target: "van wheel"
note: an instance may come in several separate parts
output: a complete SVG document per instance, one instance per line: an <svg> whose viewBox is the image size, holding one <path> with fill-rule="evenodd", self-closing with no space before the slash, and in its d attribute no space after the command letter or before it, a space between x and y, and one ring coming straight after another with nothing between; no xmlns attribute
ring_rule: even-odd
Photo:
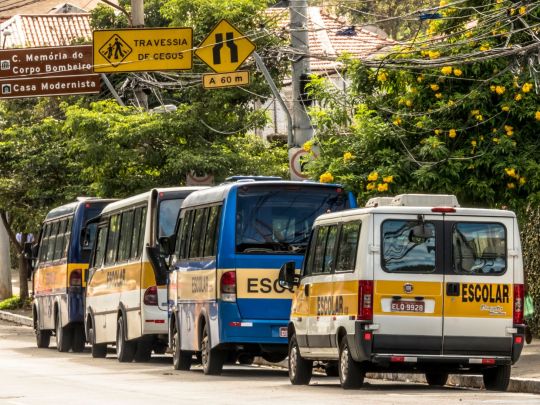
<svg viewBox="0 0 540 405"><path fill-rule="evenodd" d="M62 327L61 319L59 314L57 312L56 321L56 338L57 350L60 352L68 352L72 346L73 334L73 329L68 327Z"/></svg>
<svg viewBox="0 0 540 405"><path fill-rule="evenodd" d="M117 357L119 362L132 362L134 358L135 354L136 346L136 341L130 341L126 340L127 335L125 329L122 315L118 318L117 325L116 347Z"/></svg>
<svg viewBox="0 0 540 405"><path fill-rule="evenodd" d="M347 389L351 389L360 388L364 382L365 372L362 368L361 365L352 358L348 345L346 336L344 336L340 342L339 363L339 375L342 388Z"/></svg>
<svg viewBox="0 0 540 405"><path fill-rule="evenodd" d="M39 328L39 319L37 314L37 310L34 308L33 314L34 318L33 324L34 326L34 330L36 338L36 343L38 348L49 348L51 334L52 334L50 330L43 330Z"/></svg>
<svg viewBox="0 0 540 405"><path fill-rule="evenodd" d="M203 331L203 335L201 343L201 360L204 374L209 375L220 375L222 371L223 366L225 359L225 352L222 351L216 348L212 349L209 337L207 325L205 325Z"/></svg>
<svg viewBox="0 0 540 405"><path fill-rule="evenodd" d="M426 372L425 375L426 380L429 386L438 386L440 387L446 385L446 384L448 377L448 373L444 372Z"/></svg>
<svg viewBox="0 0 540 405"><path fill-rule="evenodd" d="M293 385L309 385L312 376L313 370L313 361L307 360L302 358L297 341L295 333L291 337L289 347L289 376L290 380Z"/></svg>
<svg viewBox="0 0 540 405"><path fill-rule="evenodd" d="M183 351L180 348L180 333L175 323L173 330L172 336L171 347L173 354L173 366L175 370L179 370L186 371L190 370L192 362L192 353Z"/></svg>
<svg viewBox="0 0 540 405"><path fill-rule="evenodd" d="M508 387L510 381L511 371L511 365L502 365L483 370L483 377L484 385L487 390L500 391L506 391Z"/></svg>
<svg viewBox="0 0 540 405"><path fill-rule="evenodd" d="M136 344L136 348L134 358L135 362L146 362L150 361L151 357L152 350L152 346L150 342L145 341L144 342L142 338L138 340Z"/></svg>
<svg viewBox="0 0 540 405"><path fill-rule="evenodd" d="M91 354L93 358L105 358L107 354L107 344L97 344L96 341L94 329L93 324L89 327L88 332L88 339L91 345Z"/></svg>

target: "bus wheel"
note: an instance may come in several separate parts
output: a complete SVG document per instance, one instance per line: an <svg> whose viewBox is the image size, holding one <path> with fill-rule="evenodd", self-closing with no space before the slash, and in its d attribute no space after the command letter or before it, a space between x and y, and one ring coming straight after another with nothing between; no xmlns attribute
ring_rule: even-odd
<svg viewBox="0 0 540 405"><path fill-rule="evenodd" d="M152 347L151 343L147 341L144 341L142 338L137 341L136 345L136 349L135 353L134 358L136 362L147 362L151 359Z"/></svg>
<svg viewBox="0 0 540 405"><path fill-rule="evenodd" d="M313 371L313 361L307 360L302 358L297 341L295 333L290 337L289 352L289 376L290 380L293 385L308 385L311 379Z"/></svg>
<svg viewBox="0 0 540 405"><path fill-rule="evenodd" d="M123 318L122 316L119 316L117 323L116 346L117 357L119 362L132 362L134 358L135 354L136 346L136 341L130 341L126 340L126 333Z"/></svg>
<svg viewBox="0 0 540 405"><path fill-rule="evenodd" d="M429 386L441 387L445 385L447 381L448 377L448 373L444 372L426 372L425 375L426 380Z"/></svg>
<svg viewBox="0 0 540 405"><path fill-rule="evenodd" d="M88 333L88 339L91 345L91 354L93 358L105 358L107 354L107 344L98 344L94 341L96 341L95 335L94 328L93 324L89 326Z"/></svg>
<svg viewBox="0 0 540 405"><path fill-rule="evenodd" d="M207 325L205 325L203 331L203 335L201 343L201 360L204 374L209 375L219 375L221 374L225 358L225 353L217 348L212 349L210 342Z"/></svg>
<svg viewBox="0 0 540 405"><path fill-rule="evenodd" d="M73 353L78 353L83 352L85 345L86 341L85 337L84 328L82 325L78 325L73 328L72 349Z"/></svg>
<svg viewBox="0 0 540 405"><path fill-rule="evenodd" d="M365 375L365 373L362 369L360 364L353 359L348 348L347 338L345 335L341 341L340 345L339 360L339 375L342 388L349 389L359 388L362 386Z"/></svg>
<svg viewBox="0 0 540 405"><path fill-rule="evenodd" d="M57 350L60 352L68 352L72 346L73 334L73 329L66 327L62 327L62 323L61 320L60 315L57 311L56 322L56 336Z"/></svg>
<svg viewBox="0 0 540 405"><path fill-rule="evenodd" d="M180 333L176 325L174 325L172 337L172 347L171 347L173 355L173 366L175 370L181 370L186 371L190 370L192 362L192 356L191 352L186 352L181 350L180 345Z"/></svg>
<svg viewBox="0 0 540 405"><path fill-rule="evenodd" d="M484 385L487 390L500 391L506 391L510 381L511 369L511 365L502 365L483 370L483 377Z"/></svg>
<svg viewBox="0 0 540 405"><path fill-rule="evenodd" d="M38 348L48 348L50 343L51 331L49 330L45 330L39 329L39 320L37 319L37 315L34 311L34 330L36 338L36 343Z"/></svg>

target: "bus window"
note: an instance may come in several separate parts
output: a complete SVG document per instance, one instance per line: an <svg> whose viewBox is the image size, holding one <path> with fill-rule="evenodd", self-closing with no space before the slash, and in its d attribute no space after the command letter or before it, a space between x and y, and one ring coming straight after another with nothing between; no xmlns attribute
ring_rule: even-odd
<svg viewBox="0 0 540 405"><path fill-rule="evenodd" d="M141 226L139 234L138 244L138 248L137 249L138 253L137 257L139 257L142 253L144 245L145 236L146 220L147 208L142 206L141 211Z"/></svg>
<svg viewBox="0 0 540 405"><path fill-rule="evenodd" d="M72 218L69 218L67 222L65 235L64 242L62 248L62 256L63 258L67 258L68 254L68 250L70 243L71 232L72 224Z"/></svg>
<svg viewBox="0 0 540 405"><path fill-rule="evenodd" d="M57 221L52 224L49 238L47 256L46 261L52 261L54 256L54 252L55 244L57 237L59 222Z"/></svg>
<svg viewBox="0 0 540 405"><path fill-rule="evenodd" d="M172 235L174 233L174 229L180 208L183 200L181 199L174 199L170 200L164 200L160 202L158 219L159 223L159 237Z"/></svg>
<svg viewBox="0 0 540 405"><path fill-rule="evenodd" d="M132 238L133 226L134 211L132 210L122 213L121 229L120 236L118 256L118 261L127 261L130 257L130 251Z"/></svg>
<svg viewBox="0 0 540 405"><path fill-rule="evenodd" d="M193 228L190 246L189 255L190 258L197 257L201 257L203 254L202 248L204 247L204 232L206 229L205 225L206 219L206 208L202 208L195 211L195 215Z"/></svg>
<svg viewBox="0 0 540 405"><path fill-rule="evenodd" d="M106 244L107 238L107 232L108 228L105 226L98 229L97 239L97 243L95 251L94 261L91 267L100 267L103 265L103 261L105 253Z"/></svg>
<svg viewBox="0 0 540 405"><path fill-rule="evenodd" d="M203 257L211 257L216 255L217 237L218 226L219 220L219 216L221 208L220 206L214 206L209 209L206 234Z"/></svg>
<svg viewBox="0 0 540 405"><path fill-rule="evenodd" d="M140 254L139 247L139 234L141 233L142 223L142 208L140 207L134 210L133 221L133 232L131 241L130 256L131 259L138 258Z"/></svg>
<svg viewBox="0 0 540 405"><path fill-rule="evenodd" d="M65 219L59 222L58 234L56 240L54 252L53 260L58 260L62 258L63 248L65 241L65 232L67 223L67 219Z"/></svg>
<svg viewBox="0 0 540 405"><path fill-rule="evenodd" d="M188 236L191 232L192 220L194 211L190 210L191 211L187 211L182 221L181 235L181 239L179 255L180 258L187 258L189 254L189 240Z"/></svg>
<svg viewBox="0 0 540 405"><path fill-rule="evenodd" d="M46 224L43 229L38 257L41 262L45 262L46 260L48 249L49 234L50 232L51 226L50 224Z"/></svg>
<svg viewBox="0 0 540 405"><path fill-rule="evenodd" d="M109 265L115 263L117 255L119 234L120 226L120 215L118 214L110 217L107 245L106 259L105 264Z"/></svg>

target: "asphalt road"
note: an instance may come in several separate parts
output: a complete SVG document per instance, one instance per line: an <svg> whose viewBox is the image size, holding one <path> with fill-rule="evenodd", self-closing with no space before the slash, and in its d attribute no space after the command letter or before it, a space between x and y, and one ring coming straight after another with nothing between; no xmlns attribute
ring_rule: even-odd
<svg viewBox="0 0 540 405"><path fill-rule="evenodd" d="M91 359L88 348L84 353L78 354L57 352L52 338L51 349L36 349L32 329L25 327L17 327L0 321L0 404L78 404L157 404L164 403L205 405L210 404L270 404L274 405L291 404L438 404L540 404L540 396L530 394L496 393L470 389L450 388L434 389L422 384L410 384L369 380L360 391L345 391L341 389L337 378L316 376L309 387L294 387L290 385L286 371L256 366L226 366L222 376L210 377L204 376L199 366L188 372L173 371L170 358L164 356L152 359L149 363L120 364L112 350L106 359Z"/></svg>

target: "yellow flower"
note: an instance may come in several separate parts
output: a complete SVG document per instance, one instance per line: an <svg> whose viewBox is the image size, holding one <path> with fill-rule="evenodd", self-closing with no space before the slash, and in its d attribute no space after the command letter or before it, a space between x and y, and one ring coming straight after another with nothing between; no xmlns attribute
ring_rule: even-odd
<svg viewBox="0 0 540 405"><path fill-rule="evenodd" d="M500 142L499 138L495 137L494 136L493 141L494 143L498 144Z"/></svg>
<svg viewBox="0 0 540 405"><path fill-rule="evenodd" d="M535 119L538 121L540 121L540 111L536 111L535 114Z"/></svg>
<svg viewBox="0 0 540 405"><path fill-rule="evenodd" d="M491 49L489 45L487 44L483 44L479 49L479 50L485 52L483 51L487 51Z"/></svg>
<svg viewBox="0 0 540 405"><path fill-rule="evenodd" d="M449 3L445 0L440 0L439 4L439 8L440 6L441 8L446 6Z"/></svg>
<svg viewBox="0 0 540 405"><path fill-rule="evenodd" d="M411 107L413 104L414 103L410 100L406 100L405 103L405 104L407 107Z"/></svg>
<svg viewBox="0 0 540 405"><path fill-rule="evenodd" d="M440 87L439 86L438 84L430 84L430 86L431 90L436 91L438 91Z"/></svg>
<svg viewBox="0 0 540 405"><path fill-rule="evenodd" d="M511 8L510 11L510 15L513 16L514 15L516 10L513 8Z"/></svg>
<svg viewBox="0 0 540 405"><path fill-rule="evenodd" d="M450 107L454 106L455 102L453 100L449 100L447 103L448 106Z"/></svg>
<svg viewBox="0 0 540 405"><path fill-rule="evenodd" d="M521 6L518 11L519 11L520 16L521 15L524 15L525 14L527 9L526 6Z"/></svg>
<svg viewBox="0 0 540 405"><path fill-rule="evenodd" d="M388 184L386 183L382 183L378 184L377 188L378 192L383 192L388 190Z"/></svg>
<svg viewBox="0 0 540 405"><path fill-rule="evenodd" d="M430 59L436 59L440 57L440 52L438 51L428 51L428 55Z"/></svg>
<svg viewBox="0 0 540 405"><path fill-rule="evenodd" d="M304 143L303 147L304 151L308 152L308 153L312 151L313 143L313 141L308 141Z"/></svg>
<svg viewBox="0 0 540 405"><path fill-rule="evenodd" d="M381 82L382 82L386 81L388 77L386 73L384 72L380 72L377 77L377 80Z"/></svg>
<svg viewBox="0 0 540 405"><path fill-rule="evenodd" d="M343 156L344 163L345 162L346 162L352 159L353 156L351 152L345 152Z"/></svg>
<svg viewBox="0 0 540 405"><path fill-rule="evenodd" d="M512 131L507 131L506 134L509 138L510 137L515 133Z"/></svg>
<svg viewBox="0 0 540 405"><path fill-rule="evenodd" d="M483 141L484 140L484 136L482 134L479 138L480 141Z"/></svg>
<svg viewBox="0 0 540 405"><path fill-rule="evenodd" d="M506 168L504 169L506 174L510 177L516 177L516 175L515 168Z"/></svg>
<svg viewBox="0 0 540 405"><path fill-rule="evenodd" d="M520 185L524 185L526 183L526 179L525 177L521 177L519 180L519 183Z"/></svg>
<svg viewBox="0 0 540 405"><path fill-rule="evenodd" d="M462 70L456 68L456 69L453 70L453 72L456 77L460 77L462 74Z"/></svg>
<svg viewBox="0 0 540 405"><path fill-rule="evenodd" d="M436 92L435 97L438 99L442 98L443 94L442 96L442 93L437 93Z"/></svg>
<svg viewBox="0 0 540 405"><path fill-rule="evenodd" d="M366 189L369 191L373 190L375 188L376 184L374 183L369 183L366 185Z"/></svg>
<svg viewBox="0 0 540 405"><path fill-rule="evenodd" d="M507 188L509 189L513 189L515 188L515 184L512 182L508 183L507 184Z"/></svg>
<svg viewBox="0 0 540 405"><path fill-rule="evenodd" d="M423 75L419 75L416 79L418 83L420 83L424 80L424 76Z"/></svg>
<svg viewBox="0 0 540 405"><path fill-rule="evenodd" d="M500 95L504 94L506 89L505 88L504 86L496 86L495 91L496 93Z"/></svg>
<svg viewBox="0 0 540 405"><path fill-rule="evenodd" d="M533 86L531 83L525 83L522 87L523 94L524 93L529 93Z"/></svg>
<svg viewBox="0 0 540 405"><path fill-rule="evenodd" d="M378 172L374 171L370 173L367 178L368 181L373 182L377 180L378 178Z"/></svg>
<svg viewBox="0 0 540 405"><path fill-rule="evenodd" d="M494 92L496 91L496 86L495 85L491 85L490 88L491 91Z"/></svg>
<svg viewBox="0 0 540 405"><path fill-rule="evenodd" d="M483 122L483 116L481 114L477 114L475 117L477 121L481 122L482 120Z"/></svg>
<svg viewBox="0 0 540 405"><path fill-rule="evenodd" d="M399 126L402 122L401 118L399 117L397 117L393 122L394 125Z"/></svg>
<svg viewBox="0 0 540 405"><path fill-rule="evenodd" d="M455 129L450 129L449 132L449 137L453 139L454 138L455 138L457 134Z"/></svg>
<svg viewBox="0 0 540 405"><path fill-rule="evenodd" d="M515 101L520 101L522 99L522 95L521 94L517 94L514 98Z"/></svg>
<svg viewBox="0 0 540 405"><path fill-rule="evenodd" d="M472 140L471 143L471 144L473 147L474 149L477 145L477 144L476 140Z"/></svg>
<svg viewBox="0 0 540 405"><path fill-rule="evenodd" d="M508 125L504 125L504 129L506 132L513 131L514 128L512 126Z"/></svg>
<svg viewBox="0 0 540 405"><path fill-rule="evenodd" d="M505 105L506 106L502 106L501 109L502 111L507 112L510 110L510 107Z"/></svg>
<svg viewBox="0 0 540 405"><path fill-rule="evenodd" d="M334 179L333 175L329 172L325 172L320 176L319 181L322 183L330 183L334 181Z"/></svg>
<svg viewBox="0 0 540 405"><path fill-rule="evenodd" d="M394 176L391 175L383 177L383 181L386 183L392 183L393 181L393 177Z"/></svg>
<svg viewBox="0 0 540 405"><path fill-rule="evenodd" d="M452 68L451 66L446 66L442 68L441 69L441 73L445 75L449 75L451 74L453 69Z"/></svg>
<svg viewBox="0 0 540 405"><path fill-rule="evenodd" d="M435 135L440 135L442 131L439 129L435 129L434 131Z"/></svg>
<svg viewBox="0 0 540 405"><path fill-rule="evenodd" d="M481 113L480 112L479 110L472 110L471 113L472 116L475 116Z"/></svg>

